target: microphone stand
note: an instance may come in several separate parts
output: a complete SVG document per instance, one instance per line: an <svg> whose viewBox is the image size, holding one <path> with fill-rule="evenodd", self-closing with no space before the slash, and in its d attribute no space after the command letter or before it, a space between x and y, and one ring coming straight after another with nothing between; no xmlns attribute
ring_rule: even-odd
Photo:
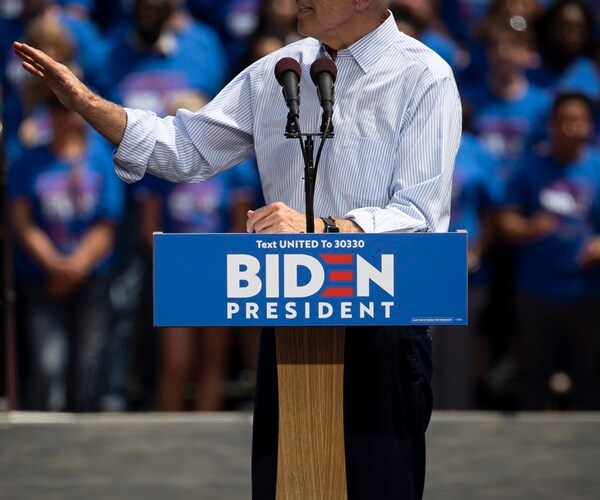
<svg viewBox="0 0 600 500"><path fill-rule="evenodd" d="M321 131L317 133L301 133L299 123L298 117L289 112L288 114L285 137L299 140L303 157L304 165L306 228L306 233L314 233L314 195L316 183L316 178L318 166L323 145L326 139L333 137L333 128L331 124L331 119L327 119L327 124L323 123L321 127ZM321 137L321 142L317 156L317 161L315 165L314 161L314 137Z"/></svg>

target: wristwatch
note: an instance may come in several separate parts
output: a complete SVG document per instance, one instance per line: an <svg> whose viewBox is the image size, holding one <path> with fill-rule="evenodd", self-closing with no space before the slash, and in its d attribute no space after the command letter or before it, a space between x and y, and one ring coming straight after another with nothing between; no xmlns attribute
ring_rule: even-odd
<svg viewBox="0 0 600 500"><path fill-rule="evenodd" d="M336 224L333 218L329 217L321 217L321 218L325 225L324 229L324 233L339 233L339 228Z"/></svg>

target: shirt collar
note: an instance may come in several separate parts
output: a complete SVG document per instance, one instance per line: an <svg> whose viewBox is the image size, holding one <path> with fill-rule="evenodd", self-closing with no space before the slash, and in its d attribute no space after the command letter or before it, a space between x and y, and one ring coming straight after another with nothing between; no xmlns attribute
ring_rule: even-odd
<svg viewBox="0 0 600 500"><path fill-rule="evenodd" d="M392 42L397 39L399 32L393 15L388 10L389 14L385 21L366 35L348 47L337 52L337 57L351 56L355 59L365 74L374 66ZM323 47L321 48L326 52Z"/></svg>

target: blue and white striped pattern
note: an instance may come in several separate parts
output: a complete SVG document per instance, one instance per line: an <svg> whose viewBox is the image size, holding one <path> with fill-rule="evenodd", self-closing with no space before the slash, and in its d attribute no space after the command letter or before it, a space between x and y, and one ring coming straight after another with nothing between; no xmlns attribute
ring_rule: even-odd
<svg viewBox="0 0 600 500"><path fill-rule="evenodd" d="M316 216L333 216L351 218L367 232L410 230L446 231L448 227L452 172L461 132L461 107L453 75L447 64L432 51L417 41L399 32L391 15L382 25L348 48L338 52L335 61L338 71L333 121L336 136L325 144L319 167L314 206ZM138 180L147 172L177 182L198 182L234 166L251 155L256 155L266 203L280 201L303 213L305 208L303 164L299 141L284 138L287 109L274 73L275 64L283 57L294 57L302 66L300 120L302 132L317 132L320 126L321 108L308 70L316 58L326 53L318 41L308 38L290 45L258 61L238 75L211 103L196 113L180 110L175 117L160 118L147 111L127 109L128 123L124 138L114 156L115 167L120 177L129 183Z"/></svg>

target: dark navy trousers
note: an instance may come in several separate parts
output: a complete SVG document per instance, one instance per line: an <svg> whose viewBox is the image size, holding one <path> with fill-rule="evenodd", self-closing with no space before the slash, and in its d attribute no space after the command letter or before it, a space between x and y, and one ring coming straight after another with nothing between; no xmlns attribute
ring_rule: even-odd
<svg viewBox="0 0 600 500"><path fill-rule="evenodd" d="M425 433L432 412L432 394L431 390L432 362L431 338L427 327L346 327L344 381L344 426L348 500L421 499L423 494L425 474ZM277 370L274 330L265 329L261 338L255 399L252 456L252 500L275 500L277 463L278 423Z"/></svg>

